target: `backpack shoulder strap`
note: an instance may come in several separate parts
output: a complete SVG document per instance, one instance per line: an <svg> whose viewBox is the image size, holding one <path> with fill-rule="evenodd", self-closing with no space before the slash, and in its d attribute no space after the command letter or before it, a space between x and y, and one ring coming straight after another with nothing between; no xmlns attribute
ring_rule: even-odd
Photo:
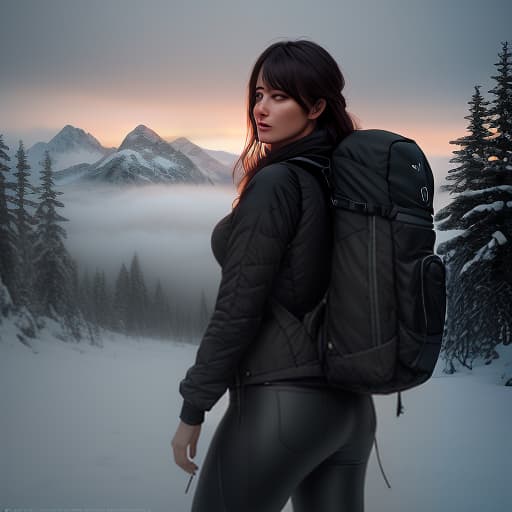
<svg viewBox="0 0 512 512"><path fill-rule="evenodd" d="M324 184L327 186L327 190L331 191L331 160L326 157L316 157L322 160L321 162L307 157L297 156L284 161L292 167L298 168L306 171L316 177L320 174L322 176Z"/></svg>

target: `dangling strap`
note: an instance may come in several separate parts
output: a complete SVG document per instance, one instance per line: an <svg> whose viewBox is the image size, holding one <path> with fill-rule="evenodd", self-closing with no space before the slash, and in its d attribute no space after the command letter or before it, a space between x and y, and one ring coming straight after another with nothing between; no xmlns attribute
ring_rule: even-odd
<svg viewBox="0 0 512 512"><path fill-rule="evenodd" d="M238 422L239 426L241 424L242 414L241 407L242 409L241 392L241 385L240 378L238 372L238 367L235 374L236 380L236 385L235 383L236 393L237 410L238 418Z"/></svg>
<svg viewBox="0 0 512 512"><path fill-rule="evenodd" d="M401 414L403 413L404 409L401 398L401 394L400 390L397 394L397 406L396 413L397 417Z"/></svg>
<svg viewBox="0 0 512 512"><path fill-rule="evenodd" d="M377 457L380 469L384 479L389 489L391 487L387 478L384 472L381 462L377 444L376 435L374 435L374 441Z"/></svg>

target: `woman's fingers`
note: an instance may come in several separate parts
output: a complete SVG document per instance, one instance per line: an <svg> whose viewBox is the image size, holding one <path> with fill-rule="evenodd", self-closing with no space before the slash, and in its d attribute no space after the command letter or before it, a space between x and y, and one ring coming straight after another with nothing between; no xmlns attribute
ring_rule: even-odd
<svg viewBox="0 0 512 512"><path fill-rule="evenodd" d="M184 470L189 473L195 473L198 467L195 463L188 458L186 451L187 451L186 447L177 446L173 446L174 457L176 464Z"/></svg>
<svg viewBox="0 0 512 512"><path fill-rule="evenodd" d="M201 425L189 425L181 421L171 443L173 450L175 463L184 470L189 473L195 473L198 467L187 455L187 449L188 449L192 458L196 455L197 440L198 440L201 428Z"/></svg>

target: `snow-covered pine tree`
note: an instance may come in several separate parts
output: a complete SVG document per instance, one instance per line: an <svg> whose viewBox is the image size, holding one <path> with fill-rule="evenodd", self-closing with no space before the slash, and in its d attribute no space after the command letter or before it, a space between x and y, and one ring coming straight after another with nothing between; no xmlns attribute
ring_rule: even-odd
<svg viewBox="0 0 512 512"><path fill-rule="evenodd" d="M494 347L501 342L508 344L511 340L511 324L510 305L512 298L510 273L512 232L511 228L512 190L510 159L511 132L502 134L501 159L497 156L496 143L492 140L501 136L498 128L494 136L486 129L486 123L491 126L510 127L510 119L498 123L497 116L511 116L512 110L493 108L486 115L484 102L477 87L471 102L469 131L469 135L450 142L463 147L452 161L462 164L452 173L455 183L449 191L457 194L452 202L437 213L435 220L440 222L437 229L444 230L458 229L463 232L438 246L438 252L443 255L447 268L448 313L444 339L443 356L447 362L447 371L454 371L453 360L471 368L475 358L482 356L489 361L499 356ZM502 98L511 97L509 55L505 47L501 60L500 76L504 74L509 78L500 80L509 90Z"/></svg>
<svg viewBox="0 0 512 512"><path fill-rule="evenodd" d="M460 279L461 268L471 256L470 240L475 238L474 226L468 224L465 215L477 204L472 195L465 192L481 189L482 172L486 165L489 132L486 127L488 102L484 101L480 91L480 86L475 86L475 91L470 101L469 115L464 118L469 120L468 134L449 142L462 148L453 152L456 156L449 161L458 165L448 171L447 180L455 183L443 185L443 189L456 196L449 204L437 212L434 219L439 223L436 227L440 230L464 230L461 234L439 245L437 252L442 255L446 266L447 312L443 344L443 355L449 368L453 369L452 360L456 359L462 364L470 367L474 356L478 353L477 342L470 332L465 331L467 320L465 316L474 299L474 295L468 287L468 283Z"/></svg>
<svg viewBox="0 0 512 512"><path fill-rule="evenodd" d="M57 196L64 193L54 189L52 162L47 150L42 163L41 180L39 202L34 217L35 221L34 252L34 301L36 305L36 309L40 315L50 317L57 321L62 321L71 336L78 341L81 337L79 326L84 323L74 295L73 282L73 262L63 242L67 235L65 229L59 224L68 220L57 212L57 208L63 208L64 204L57 200Z"/></svg>
<svg viewBox="0 0 512 512"><path fill-rule="evenodd" d="M13 173L16 178L14 185L13 207L16 248L17 269L16 274L15 296L18 304L26 306L30 311L33 305L32 290L34 278L34 270L32 261L33 255L33 244L34 238L33 227L35 222L32 214L27 209L27 207L36 208L37 204L26 196L36 192L35 188L28 181L30 166L28 163L23 143L20 139L18 149L16 153L16 158L17 162L16 166L17 172Z"/></svg>
<svg viewBox="0 0 512 512"><path fill-rule="evenodd" d="M7 180L10 169L7 163L11 160L7 153L9 149L3 140L3 135L0 133L0 280L6 287L10 297L9 302L15 299L15 274L16 270L15 255L15 235L13 229L14 221L14 217L7 205L12 202L12 198L8 191L13 189L14 185Z"/></svg>
<svg viewBox="0 0 512 512"><path fill-rule="evenodd" d="M489 112L489 128L495 134L489 141L491 148L491 157L485 175L486 181L491 185L511 184L512 157L512 55L508 48L508 42L503 42L502 51L499 55L499 60L495 65L498 70L498 74L490 77L496 81L496 86L488 92L494 95Z"/></svg>
<svg viewBox="0 0 512 512"><path fill-rule="evenodd" d="M508 42L502 42L502 52L498 54L499 60L495 65L498 73L491 78L497 83L489 92L494 95L489 112L489 128L495 133L490 139L490 155L488 165L484 172L484 182L491 190L486 194L488 198L482 208L474 213L475 220L486 218L485 224L489 227L487 234L488 242L488 252L491 256L491 269L493 280L488 292L492 297L495 304L496 334L495 344L508 344L512 342L512 315L511 311L512 297L512 57ZM493 357L499 356L494 352Z"/></svg>
<svg viewBox="0 0 512 512"><path fill-rule="evenodd" d="M490 149L489 161L484 173L484 183L488 186L494 188L492 192L493 196L492 210L486 214L492 217L489 223L494 223L497 235L496 256L493 260L493 269L499 280L503 284L501 297L510 308L512 293L512 55L508 46L508 42L503 42L502 51L499 55L499 60L495 65L498 71L497 75L492 76L496 83L495 87L488 92L494 95L489 112L489 126L494 135L489 139ZM511 341L512 314L509 314L509 321L501 324L502 328L500 334L501 341Z"/></svg>
<svg viewBox="0 0 512 512"><path fill-rule="evenodd" d="M475 91L471 99L468 103L470 106L468 115L463 118L469 120L467 130L470 134L449 142L463 148L452 152L456 155L449 161L460 165L449 170L446 181L454 181L454 183L445 184L440 187L444 191L448 191L452 194L458 194L467 190L478 190L483 179L482 172L487 163L488 138L491 134L486 125L489 116L487 108L489 102L484 100L480 92L481 86L475 84ZM456 212L465 213L465 208L457 208L458 204L451 203L437 214L436 218L445 218L452 214L452 206L454 215L451 221L460 224L460 217Z"/></svg>

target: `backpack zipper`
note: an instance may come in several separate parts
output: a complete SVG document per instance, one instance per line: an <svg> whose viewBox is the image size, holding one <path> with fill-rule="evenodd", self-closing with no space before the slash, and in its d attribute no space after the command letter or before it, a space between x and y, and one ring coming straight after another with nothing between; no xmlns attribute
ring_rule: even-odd
<svg viewBox="0 0 512 512"><path fill-rule="evenodd" d="M377 272L376 249L376 229L375 225L376 219L375 215L368 215L369 235L368 263L369 269L370 297L370 309L373 345L378 346L381 339L380 333L379 310L378 291Z"/></svg>

